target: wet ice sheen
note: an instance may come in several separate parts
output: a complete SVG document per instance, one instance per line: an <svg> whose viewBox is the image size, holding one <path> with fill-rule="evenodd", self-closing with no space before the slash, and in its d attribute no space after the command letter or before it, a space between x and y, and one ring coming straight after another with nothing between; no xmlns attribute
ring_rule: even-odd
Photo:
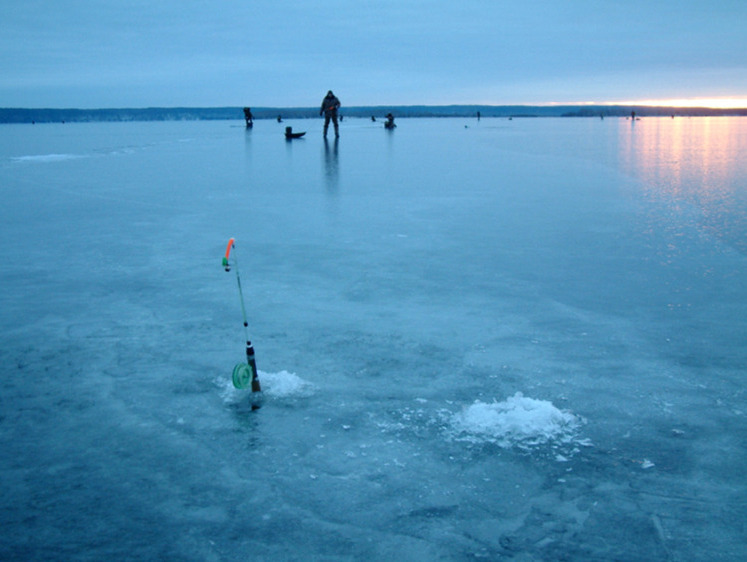
<svg viewBox="0 0 747 562"><path fill-rule="evenodd" d="M239 114L236 122L97 123L0 126L0 478L0 559L279 560L741 560L745 551L745 394L747 280L747 122L741 119L433 119L401 119L391 134L370 120L344 119L339 141L323 142L319 121L259 121L247 132ZM249 323L263 390L258 409L250 393L232 388L231 370L244 356L245 341L235 277L223 272L221 259L228 239L235 236ZM308 131L303 141L286 143L284 126Z"/></svg>

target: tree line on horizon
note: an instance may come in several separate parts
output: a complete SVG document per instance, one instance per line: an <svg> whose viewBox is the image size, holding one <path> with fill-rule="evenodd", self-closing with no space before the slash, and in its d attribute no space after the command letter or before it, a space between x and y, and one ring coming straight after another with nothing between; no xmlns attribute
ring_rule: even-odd
<svg viewBox="0 0 747 562"><path fill-rule="evenodd" d="M730 109L600 105L596 106L538 106L518 105L500 106L478 105L456 105L436 106L412 105L408 106L360 106L342 107L341 114L345 117L368 118L373 117L382 118L389 112L399 118L436 117L451 117L476 118L479 111L480 117L598 117L629 117L633 111L639 117L684 116L747 116L747 108ZM206 120L244 120L243 107L176 108L112 108L106 109L0 108L0 123L122 122L139 121ZM285 119L318 118L318 108L302 107L251 107L254 119L276 119L280 116Z"/></svg>

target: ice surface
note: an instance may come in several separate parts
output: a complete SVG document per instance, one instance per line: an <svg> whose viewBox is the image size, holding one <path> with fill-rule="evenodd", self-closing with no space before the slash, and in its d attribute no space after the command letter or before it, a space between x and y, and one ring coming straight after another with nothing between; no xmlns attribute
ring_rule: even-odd
<svg viewBox="0 0 747 562"><path fill-rule="evenodd" d="M400 119L393 133L368 120L344 119L339 141L323 141L319 121L257 121L250 131L237 122L196 122L3 125L0 137L0 476L0 559L285 560L740 560L745 558L745 372L747 344L747 121L737 118L679 119ZM236 277L220 266L228 238L235 237L249 326L263 388L260 398L231 387L232 367L244 358L245 343ZM307 131L305 138L286 143L284 126Z"/></svg>

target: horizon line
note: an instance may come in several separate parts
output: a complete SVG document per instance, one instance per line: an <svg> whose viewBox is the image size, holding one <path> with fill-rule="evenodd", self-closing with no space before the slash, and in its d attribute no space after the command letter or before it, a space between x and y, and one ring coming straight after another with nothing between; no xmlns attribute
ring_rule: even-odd
<svg viewBox="0 0 747 562"><path fill-rule="evenodd" d="M385 107L461 107L477 106L492 107L586 107L640 107L663 108L741 110L747 109L747 98L708 98L692 99L680 98L682 99L602 101L551 102L487 103L472 102L460 103L433 103L359 104L347 105L348 108ZM77 107L40 107L0 106L0 109L13 109L36 110L48 109L55 110L104 110L127 109L157 109L198 108L211 109L241 107L246 107L245 103L237 105L187 105L161 106L155 105L139 106ZM254 104L250 107L263 108L269 108L304 109L315 106L288 105L284 106L267 106Z"/></svg>

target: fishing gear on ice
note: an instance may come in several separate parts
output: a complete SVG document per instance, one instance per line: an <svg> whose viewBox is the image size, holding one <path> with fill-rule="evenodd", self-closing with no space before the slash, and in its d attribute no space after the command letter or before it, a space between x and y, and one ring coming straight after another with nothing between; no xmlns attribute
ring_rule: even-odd
<svg viewBox="0 0 747 562"><path fill-rule="evenodd" d="M257 372L254 350L248 335L248 324L237 260L235 254L231 260L231 250L235 248L235 242L233 237L228 242L225 255L222 260L222 264L226 272L230 272L232 266L235 269L241 306L246 345L246 363L237 363L233 370L232 379L234 387L238 389L244 389L251 386L252 392L260 392L261 388Z"/></svg>

